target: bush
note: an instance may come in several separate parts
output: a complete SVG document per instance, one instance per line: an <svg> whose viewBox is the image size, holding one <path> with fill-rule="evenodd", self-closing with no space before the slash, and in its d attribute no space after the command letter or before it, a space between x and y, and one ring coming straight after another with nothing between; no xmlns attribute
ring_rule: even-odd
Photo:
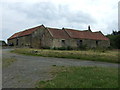
<svg viewBox="0 0 120 90"><path fill-rule="evenodd" d="M88 49L87 45L82 45L78 47L78 50L87 50Z"/></svg>
<svg viewBox="0 0 120 90"><path fill-rule="evenodd" d="M68 47L54 47L51 49L56 50L73 50L73 47L72 49L69 45Z"/></svg>
<svg viewBox="0 0 120 90"><path fill-rule="evenodd" d="M67 48L65 47L59 47L58 50L67 50Z"/></svg>
<svg viewBox="0 0 120 90"><path fill-rule="evenodd" d="M73 50L73 48L69 46L68 45L67 50Z"/></svg>
<svg viewBox="0 0 120 90"><path fill-rule="evenodd" d="M108 49L104 47L95 47L97 48L93 48L91 49L95 52L101 52L105 53Z"/></svg>
<svg viewBox="0 0 120 90"><path fill-rule="evenodd" d="M119 44L120 40L120 35L107 35L107 36L110 40L110 44L112 48L116 49L120 49L120 42Z"/></svg>
<svg viewBox="0 0 120 90"><path fill-rule="evenodd" d="M43 49L50 49L50 47L46 46L44 47L41 48Z"/></svg>

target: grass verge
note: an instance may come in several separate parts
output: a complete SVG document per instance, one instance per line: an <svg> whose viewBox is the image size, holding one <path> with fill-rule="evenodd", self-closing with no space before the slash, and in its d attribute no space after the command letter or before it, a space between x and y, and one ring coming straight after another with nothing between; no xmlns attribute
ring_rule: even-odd
<svg viewBox="0 0 120 90"><path fill-rule="evenodd" d="M94 67L53 67L53 69L52 73L55 77L51 80L45 81L41 81L37 84L36 88L118 88L118 87L120 88L118 85L118 69L116 68Z"/></svg>
<svg viewBox="0 0 120 90"><path fill-rule="evenodd" d="M65 58L75 59L86 60L96 61L109 62L116 63L120 63L120 61L118 59L118 53L119 55L118 51L103 51L105 52L91 50L83 51L73 51L75 50L69 51L54 50L50 50L36 49L16 49L12 51L11 52L23 54L28 55L38 56L49 57Z"/></svg>
<svg viewBox="0 0 120 90"><path fill-rule="evenodd" d="M16 61L16 59L14 58L3 58L2 61L2 65L3 67L7 67L12 64L12 63Z"/></svg>

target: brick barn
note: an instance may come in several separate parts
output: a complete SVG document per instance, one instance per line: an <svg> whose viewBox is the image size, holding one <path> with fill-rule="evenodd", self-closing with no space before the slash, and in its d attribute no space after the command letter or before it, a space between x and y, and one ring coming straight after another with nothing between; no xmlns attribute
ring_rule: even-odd
<svg viewBox="0 0 120 90"><path fill-rule="evenodd" d="M77 48L81 46L85 45L90 48L103 47L109 47L110 45L110 40L102 34L103 33L99 31L97 32L92 32L89 25L88 30L81 31L79 30L70 29L64 28L60 29L54 28L46 27L43 25L41 25L33 28L32 28L19 32L18 32L14 34L9 38L8 39L8 44L11 44L16 47L22 47L39 48L48 47L52 48L57 47L68 47Z"/></svg>

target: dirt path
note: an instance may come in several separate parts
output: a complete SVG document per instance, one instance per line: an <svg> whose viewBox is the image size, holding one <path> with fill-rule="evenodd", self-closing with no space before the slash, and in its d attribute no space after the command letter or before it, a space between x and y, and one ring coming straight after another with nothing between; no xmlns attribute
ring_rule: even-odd
<svg viewBox="0 0 120 90"><path fill-rule="evenodd" d="M97 66L108 67L117 68L118 66L118 64L108 63L102 62L90 61L86 61L71 59L54 58L49 57L45 57L31 56L27 56L23 55L15 54L8 52L11 50L9 49L3 49L2 56L4 58L11 58L11 57L16 59L18 60L14 62L14 63L7 67L3 68L3 79L2 77L3 81L2 82L3 88L33 88L35 87L35 83L38 81L43 80L47 80L52 78L52 77L49 72L52 66L52 65L63 66Z"/></svg>

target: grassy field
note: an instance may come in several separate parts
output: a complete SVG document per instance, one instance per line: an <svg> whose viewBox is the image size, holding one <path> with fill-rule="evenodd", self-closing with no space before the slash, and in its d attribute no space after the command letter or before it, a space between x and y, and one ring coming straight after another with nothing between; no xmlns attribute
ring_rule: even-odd
<svg viewBox="0 0 120 90"><path fill-rule="evenodd" d="M51 72L54 76L55 77L51 80L45 81L41 81L38 83L37 84L36 88L118 88L118 87L120 88L118 85L118 69L116 68L94 67L60 67L54 66L52 72Z"/></svg>
<svg viewBox="0 0 120 90"><path fill-rule="evenodd" d="M103 51L105 52L101 51L93 50L81 51L77 51L71 50L73 51L69 51L65 50L67 51L56 50L52 50L38 49L16 49L12 51L11 52L23 54L28 55L38 56L49 57L65 58L77 59L84 60L98 61L109 62L116 63L120 63L120 61L118 61L118 53L119 55L118 51Z"/></svg>
<svg viewBox="0 0 120 90"><path fill-rule="evenodd" d="M14 58L2 58L2 64L3 68L6 67L7 67L12 64L12 63L16 61L16 59Z"/></svg>

